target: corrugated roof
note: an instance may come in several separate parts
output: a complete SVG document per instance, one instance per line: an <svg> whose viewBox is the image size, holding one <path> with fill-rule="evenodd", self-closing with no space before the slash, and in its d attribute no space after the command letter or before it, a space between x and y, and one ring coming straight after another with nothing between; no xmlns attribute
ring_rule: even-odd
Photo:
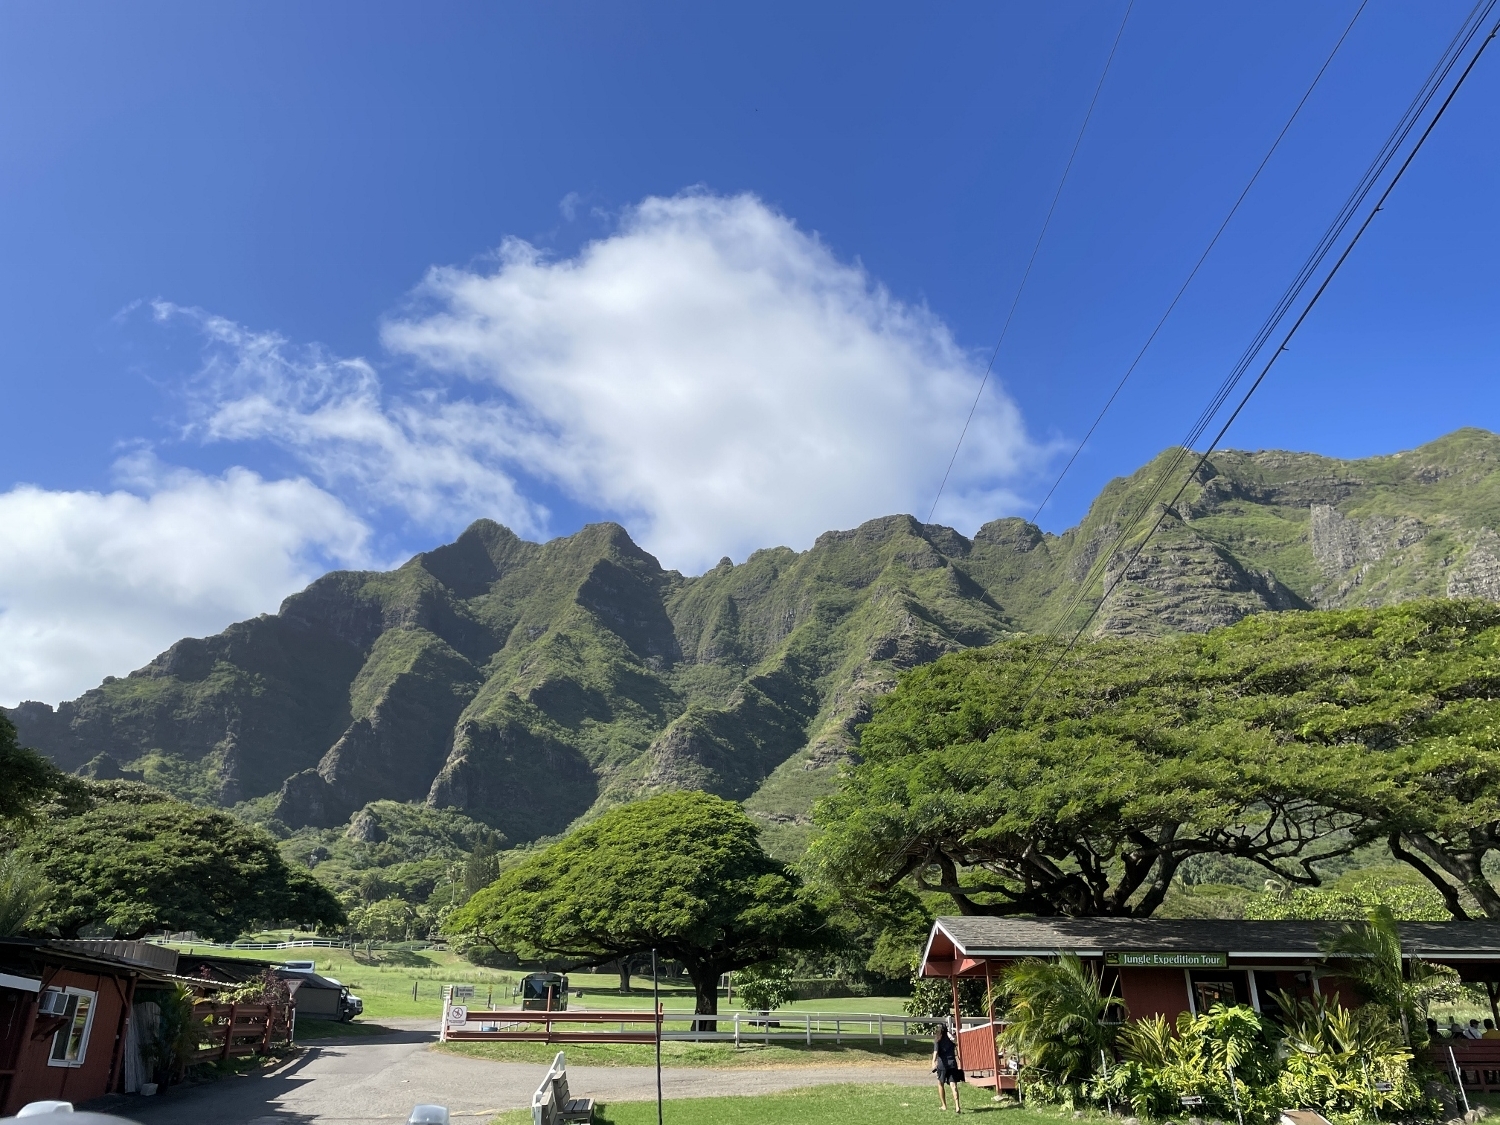
<svg viewBox="0 0 1500 1125"><path fill-rule="evenodd" d="M1320 955L1322 940L1340 924L1331 922L1105 918L1024 918L977 916L953 916L937 918L934 933L941 928L967 956L1044 954L1068 951L1081 953L1111 950L1215 951L1237 953ZM1500 922L1481 920L1438 923L1401 923L1402 946L1410 953L1465 955L1485 954L1500 957Z"/></svg>

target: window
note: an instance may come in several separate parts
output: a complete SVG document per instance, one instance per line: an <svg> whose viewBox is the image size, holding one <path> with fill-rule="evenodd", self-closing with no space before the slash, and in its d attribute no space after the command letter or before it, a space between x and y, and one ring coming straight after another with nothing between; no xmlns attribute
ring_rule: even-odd
<svg viewBox="0 0 1500 1125"><path fill-rule="evenodd" d="M64 1024L54 1035L48 1066L80 1067L84 1061L97 993L69 987L64 990L49 989L47 993L60 994ZM52 999L52 1010L57 1011L58 999Z"/></svg>

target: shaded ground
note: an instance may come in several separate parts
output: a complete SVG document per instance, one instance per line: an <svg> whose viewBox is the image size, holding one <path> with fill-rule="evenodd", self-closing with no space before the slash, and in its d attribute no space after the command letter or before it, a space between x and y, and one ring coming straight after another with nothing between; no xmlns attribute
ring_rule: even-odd
<svg viewBox="0 0 1500 1125"><path fill-rule="evenodd" d="M157 1098L115 1097L96 1107L150 1125L307 1125L318 1122L351 1125L404 1122L415 1103L446 1104L456 1122L487 1120L505 1109L524 1107L546 1071L546 1062L495 1062L429 1049L437 1036L430 1021L387 1019L385 1025L401 1025L389 1035L320 1039L274 1070L234 1076L201 1087L174 1089ZM921 1064L839 1065L831 1060L808 1066L732 1069L669 1067L663 1070L663 1093L670 1098L763 1094L823 1084L929 1084L932 1077ZM570 1084L576 1095L590 1095L602 1102L625 1102L655 1098L655 1071L649 1067L569 1065Z"/></svg>

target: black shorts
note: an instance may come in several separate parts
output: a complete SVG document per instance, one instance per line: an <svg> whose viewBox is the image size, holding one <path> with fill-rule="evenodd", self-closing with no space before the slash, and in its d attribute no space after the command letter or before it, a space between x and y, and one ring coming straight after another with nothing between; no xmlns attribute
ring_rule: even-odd
<svg viewBox="0 0 1500 1125"><path fill-rule="evenodd" d="M959 1083L964 1082L964 1072L958 1066L950 1066L940 1059L934 1071L940 1084Z"/></svg>

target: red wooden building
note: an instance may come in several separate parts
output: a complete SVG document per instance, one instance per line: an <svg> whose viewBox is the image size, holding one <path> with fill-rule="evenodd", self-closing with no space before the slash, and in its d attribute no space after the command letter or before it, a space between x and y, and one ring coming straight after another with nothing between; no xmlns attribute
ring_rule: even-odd
<svg viewBox="0 0 1500 1125"><path fill-rule="evenodd" d="M1337 995L1346 1006L1359 1002L1347 983L1340 980L1338 960L1325 957L1321 947L1335 923L1288 921L1190 920L1102 918L1016 918L961 916L936 919L920 964L923 977L948 978L953 985L954 1015L958 1021L958 981L969 979L992 981L1014 960L1072 953L1097 967L1105 990L1123 998L1127 1020L1160 1014L1173 1021L1182 1011L1199 1011L1219 1002L1245 1004L1273 1016L1276 993ZM1454 967L1466 981L1484 983L1494 1010L1500 977L1500 923L1483 920L1439 923L1402 923L1403 954ZM991 1009L987 1020L959 1034L960 1064L978 1085L1014 1088L1013 1069L995 1047L995 1014ZM1473 1067L1459 1057L1458 1066L1479 1076L1466 1085L1500 1086L1500 1042L1455 1041L1455 1054L1473 1055ZM1489 1068L1478 1056L1496 1055Z"/></svg>
<svg viewBox="0 0 1500 1125"><path fill-rule="evenodd" d="M176 951L142 942L80 941L42 941L27 939L0 939L0 1116L11 1115L28 1102L53 1099L80 1103L124 1088L127 1033L138 989L171 987Z"/></svg>

